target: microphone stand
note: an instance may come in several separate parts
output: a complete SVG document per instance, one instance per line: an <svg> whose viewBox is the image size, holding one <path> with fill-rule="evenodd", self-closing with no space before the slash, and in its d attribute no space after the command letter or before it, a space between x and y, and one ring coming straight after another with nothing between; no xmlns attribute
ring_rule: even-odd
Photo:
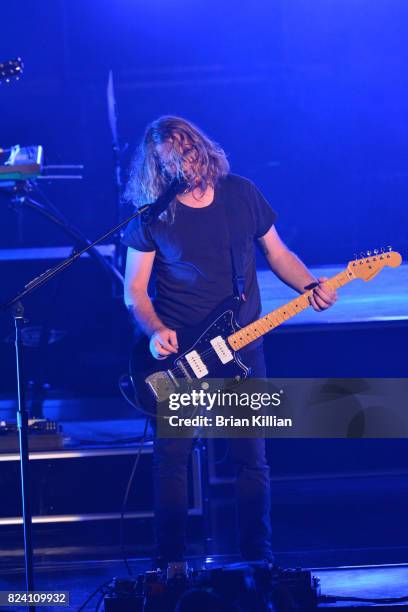
<svg viewBox="0 0 408 612"><path fill-rule="evenodd" d="M24 543L26 587L27 592L35 591L34 582L32 536L32 519L30 499L29 460L28 437L28 414L26 406L24 372L23 345L23 333L26 320L24 314L24 307L21 300L26 296L48 282L71 265L85 253L92 249L97 244L113 235L133 219L150 209L155 209L158 204L163 205L163 201L168 199L168 195L175 196L174 188L160 197L155 204L147 204L139 208L135 213L83 248L30 281L18 294L7 302L0 305L0 311L9 311L14 319L15 335L15 351L17 382L17 423L19 438L20 465ZM35 606L29 606L27 610L35 611Z"/></svg>
<svg viewBox="0 0 408 612"><path fill-rule="evenodd" d="M112 70L110 70L108 75L107 94L108 117L111 131L112 141L112 148L114 160L114 168L115 184L117 199L117 221L121 220L123 207L122 196L123 192L122 169L122 156L123 150L120 145L118 131L118 117ZM123 263L123 247L120 242L122 235L120 233L114 235L115 253L115 265L120 269Z"/></svg>

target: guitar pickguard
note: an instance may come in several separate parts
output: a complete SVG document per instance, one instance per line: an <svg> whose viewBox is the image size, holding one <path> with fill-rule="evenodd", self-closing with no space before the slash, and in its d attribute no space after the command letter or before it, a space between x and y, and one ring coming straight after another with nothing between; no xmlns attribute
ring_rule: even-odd
<svg viewBox="0 0 408 612"><path fill-rule="evenodd" d="M175 360L175 365L179 368L186 369L191 377L200 379L205 377L218 378L246 378L249 373L249 368L246 367L239 358L238 354L231 349L225 339L238 328L234 320L235 311L232 308L223 312L206 327L203 330L194 343Z"/></svg>
<svg viewBox="0 0 408 612"><path fill-rule="evenodd" d="M135 368L136 362L141 363L142 356L146 351L145 347L139 355L139 359L134 357L132 364L133 379L138 400L145 408L155 410L148 404L165 401L173 393L197 384L204 386L206 379L226 379L239 382L249 376L250 370L241 360L238 353L229 346L227 339L231 334L239 330L235 317L236 308L230 301L220 307L201 325L194 328L186 328L177 331L180 353L161 361L154 360L149 353L145 358L147 368L143 372L141 368Z"/></svg>

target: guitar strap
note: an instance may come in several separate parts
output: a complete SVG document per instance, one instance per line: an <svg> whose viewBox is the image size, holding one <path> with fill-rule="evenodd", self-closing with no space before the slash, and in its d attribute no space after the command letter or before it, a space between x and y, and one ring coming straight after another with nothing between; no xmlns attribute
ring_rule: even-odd
<svg viewBox="0 0 408 612"><path fill-rule="evenodd" d="M233 278L234 295L238 298L240 302L246 301L245 289L244 263L242 241L242 223L239 222L241 217L238 211L235 210L233 215L230 210L229 210L224 198L221 198L222 206L224 211L225 221L225 225L229 242L232 266Z"/></svg>

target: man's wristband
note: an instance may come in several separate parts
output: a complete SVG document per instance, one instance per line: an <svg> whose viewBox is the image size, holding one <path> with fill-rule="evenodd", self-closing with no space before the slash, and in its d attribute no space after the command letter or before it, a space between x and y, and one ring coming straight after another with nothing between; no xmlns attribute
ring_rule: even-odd
<svg viewBox="0 0 408 612"><path fill-rule="evenodd" d="M315 281L306 286L304 288L305 291L308 291L314 288L320 284L318 281Z"/></svg>

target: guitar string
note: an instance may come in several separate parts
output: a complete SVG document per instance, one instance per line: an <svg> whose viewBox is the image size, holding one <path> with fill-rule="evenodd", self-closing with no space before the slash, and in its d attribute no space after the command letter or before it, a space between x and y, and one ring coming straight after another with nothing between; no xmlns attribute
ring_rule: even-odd
<svg viewBox="0 0 408 612"><path fill-rule="evenodd" d="M206 357L213 362L213 357L218 355L213 347L208 349L199 355L201 358ZM184 380L185 376L182 366L177 366L174 368L169 370L173 375L177 372L181 372ZM301 310L295 311L292 315L288 317L283 321L278 323L278 325L287 320L292 316L297 314L301 312L304 308L299 309ZM268 331L262 333L259 337L263 336L265 334L274 329L272 326ZM258 338L255 338L248 343L249 344ZM343 284L339 283L339 287ZM307 303L306 307L309 305ZM349 280L347 277L347 281ZM233 332L236 333L238 332Z"/></svg>
<svg viewBox="0 0 408 612"><path fill-rule="evenodd" d="M216 355L215 349L213 348L211 348L204 351L204 352L199 354L199 355L201 358L209 356L211 356L214 354ZM179 366L175 366L177 367L173 370L169 370L172 372L175 370L182 370L183 369ZM262 333L260 337L259 335L258 338L253 339L249 344L256 340L263 335ZM268 333L274 329L273 326L269 331L264 333ZM232 349L233 351L235 350L233 349Z"/></svg>
<svg viewBox="0 0 408 612"><path fill-rule="evenodd" d="M206 350L198 356L202 357L201 358L209 357L209 358L214 356L215 354L216 356L216 352L214 348L211 348ZM182 367L178 366L174 367L176 368L170 369L171 374L172 373L179 371L183 373L183 378L185 378ZM273 326L269 331L264 333L267 333L273 330ZM255 339L250 341L250 343L254 341L259 338L255 338ZM257 337L260 337L265 334L260 334L262 335Z"/></svg>
<svg viewBox="0 0 408 612"><path fill-rule="evenodd" d="M206 357L216 352L214 348L210 348L205 351L198 356L202 357ZM249 344L259 338L273 330L276 326L274 326L267 330L268 331L263 331L258 337L252 340L251 340ZM278 322L278 325L279 325L287 320L293 316L294 316L299 313L303 310L303 308L296 311L290 316L286 318L282 322ZM175 366L177 367L172 370L169 371L173 373L178 370L182 371L182 367L181 369L180 366ZM240 330L237 330L234 334L245 329L245 327ZM271 315L266 315L265 318L269 316ZM307 303L306 307L309 305Z"/></svg>
<svg viewBox="0 0 408 612"><path fill-rule="evenodd" d="M215 350L212 346L211 348L206 350L198 356L202 358L209 356L207 357L212 357L216 354ZM169 370L172 374L178 371L179 371L183 374L183 378L185 378L185 376L183 370L180 366L176 366L175 368ZM265 334L268 333L273 330L276 326L275 326L268 329L270 330L265 331L259 336L255 339L251 340L249 344ZM295 313L291 316L293 316L297 314L303 310L302 308L301 310L293 312ZM238 332L243 330L237 330L234 334ZM277 324L280 325L280 322ZM284 321L288 319L284 319ZM287 317L290 318L292 317Z"/></svg>
<svg viewBox="0 0 408 612"><path fill-rule="evenodd" d="M208 355L207 363L209 364L214 361L214 356L216 356L215 350L214 349L210 349L208 350L203 352L200 356L201 357L207 357ZM183 368L179 366L176 366L173 370L169 370L173 373L177 371L179 371L183 374L183 378L185 378L184 371L183 373Z"/></svg>
<svg viewBox="0 0 408 612"><path fill-rule="evenodd" d="M218 361L214 359L214 357L218 357L214 349L210 349L208 350L203 352L200 356L201 357L208 357L207 362L208 366L209 365L213 363ZM178 371L180 371L183 375L183 379L185 378L184 371L183 373L183 368L179 366L177 366L169 371L173 374Z"/></svg>

